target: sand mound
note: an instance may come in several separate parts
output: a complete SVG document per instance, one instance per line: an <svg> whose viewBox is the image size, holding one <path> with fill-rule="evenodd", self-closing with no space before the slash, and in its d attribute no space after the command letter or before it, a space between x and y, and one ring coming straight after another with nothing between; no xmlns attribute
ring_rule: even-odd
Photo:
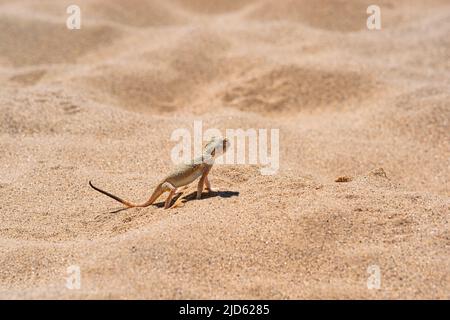
<svg viewBox="0 0 450 320"><path fill-rule="evenodd" d="M102 0L81 0L76 3L80 8L82 16L82 23L108 22L120 24L127 26L139 27L176 25L182 23L186 20L181 12L168 2L163 4L153 0L132 0L125 3L119 0L104 1ZM19 4L12 2L6 2L3 6L3 10L13 13L18 13L24 16L48 18L65 25L65 20L68 16L66 10L70 3L52 0L37 1L23 1Z"/></svg>
<svg viewBox="0 0 450 320"><path fill-rule="evenodd" d="M120 0L104 1L99 0L95 1L80 1L80 8L89 14L89 19L100 19L119 23L130 26L142 27L155 26L165 26L181 24L186 21L182 14L177 12L177 10L173 10L173 6L168 3L163 3L153 0L133 0L125 2Z"/></svg>
<svg viewBox="0 0 450 320"><path fill-rule="evenodd" d="M220 96L224 104L241 110L273 114L281 112L295 112L326 108L337 109L360 102L370 96L375 88L375 82L368 76L359 74L355 72L341 71L330 72L318 69L304 68L290 65L276 68L261 74L251 73L242 79L233 82L231 86Z"/></svg>
<svg viewBox="0 0 450 320"><path fill-rule="evenodd" d="M226 13L236 11L245 7L252 3L256 2L255 0L233 1L224 0L220 0L212 2L207 0L174 0L174 2L179 4L188 9L198 13L207 14L213 14Z"/></svg>
<svg viewBox="0 0 450 320"><path fill-rule="evenodd" d="M391 129L398 134L405 135L422 143L437 144L445 144L446 137L448 136L448 131L450 115L450 96L446 89L434 88L422 88L400 96L396 100L396 106L399 110L387 118L386 116L384 120L389 125Z"/></svg>
<svg viewBox="0 0 450 320"><path fill-rule="evenodd" d="M75 84L79 84L78 91L84 91L89 90L96 101L103 102L108 102L126 109L137 111L156 112L168 112L176 110L175 97L184 97L188 96L187 85L183 86L183 83L178 81L175 72L166 68L160 69L159 70L145 65L136 65L134 66L124 65L111 68L100 68L96 73L85 78L75 79Z"/></svg>
<svg viewBox="0 0 450 320"><path fill-rule="evenodd" d="M311 1L303 0L301 1L286 1L280 2L266 1L258 8L248 15L251 18L261 20L283 20L287 19L296 22L304 23L317 28L333 31L354 31L363 29L365 26L365 21L366 17L363 14L367 8L362 1L356 1L350 2L343 0L329 0Z"/></svg>
<svg viewBox="0 0 450 320"><path fill-rule="evenodd" d="M208 32L193 29L186 31L165 50L155 52L144 49L142 53L130 56L119 64L101 66L89 71L89 75L83 75L79 78L69 79L69 85L75 85L78 90L95 92L92 97L98 101L108 101L129 110L147 112L173 112L177 110L184 110L202 93L202 89L213 81L225 76L231 71L227 66L228 60L222 56L226 53L228 46L227 41L218 37L211 37Z"/></svg>
<svg viewBox="0 0 450 320"><path fill-rule="evenodd" d="M1 121L0 128L0 133L12 135L37 134L51 134L62 133L66 130L69 123L68 118L75 116L83 111L82 103L72 97L57 90L53 90L44 92L36 90L18 92L17 90L9 90L3 93L14 95L14 98L7 100L0 98L0 105L2 109L0 116Z"/></svg>
<svg viewBox="0 0 450 320"><path fill-rule="evenodd" d="M266 1L262 2L246 15L251 19L266 21L290 21L308 25L308 26L332 32L351 32L367 30L366 23L368 16L366 12L367 8L375 3L369 0L357 0L353 1L339 0L320 0L316 1L300 0L280 1L282 2ZM416 22L421 17L420 12L429 11L430 7L426 1L416 1L413 6L409 0L396 1L388 0L382 0L375 4L381 8L382 18L382 29L389 29L405 24L411 24ZM432 1L437 5L444 5L445 1L440 0Z"/></svg>
<svg viewBox="0 0 450 320"><path fill-rule="evenodd" d="M76 61L79 57L96 48L109 43L118 37L120 33L110 27L104 26L99 26L85 27L82 32L73 31L69 33L66 24L41 21L36 19L30 19L20 16L6 15L2 14L0 17L0 27L3 31L0 35L0 56L7 59L13 66L19 66L45 64L72 63Z"/></svg>

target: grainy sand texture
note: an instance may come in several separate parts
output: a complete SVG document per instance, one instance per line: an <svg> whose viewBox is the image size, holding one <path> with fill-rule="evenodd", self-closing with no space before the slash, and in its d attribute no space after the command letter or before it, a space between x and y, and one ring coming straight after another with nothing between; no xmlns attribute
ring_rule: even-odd
<svg viewBox="0 0 450 320"><path fill-rule="evenodd" d="M118 299L379 299L450 299L450 161L450 2L446 0L295 0L244 0L122 0L0 0L0 298ZM89 188L88 181L132 201L146 201L156 185L173 166L170 154L176 143L169 138L179 128L193 129L194 121L202 121L203 129L279 129L279 170L273 175L261 175L259 163L216 165L209 176L213 185L221 190L194 201L195 184L189 187L184 205L166 211L158 205L119 211L121 204ZM368 30L366 8L373 3L381 7L381 30ZM81 8L81 30L68 30L66 8L73 3Z"/></svg>

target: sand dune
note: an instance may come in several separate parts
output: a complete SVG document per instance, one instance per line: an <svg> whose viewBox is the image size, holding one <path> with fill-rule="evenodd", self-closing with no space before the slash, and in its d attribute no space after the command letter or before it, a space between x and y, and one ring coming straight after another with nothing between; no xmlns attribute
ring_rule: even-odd
<svg viewBox="0 0 450 320"><path fill-rule="evenodd" d="M114 30L105 26L87 28L86 32L67 34L67 30L64 25L51 22L48 23L15 16L2 15L0 19L0 26L3 31L0 40L2 44L0 54L4 57L8 59L8 62L15 66L21 66L41 64L64 63L74 63L78 57L93 49L97 46L110 41L114 38Z"/></svg>
<svg viewBox="0 0 450 320"><path fill-rule="evenodd" d="M232 88L226 91L223 100L224 104L244 110L248 110L265 114L277 114L287 111L291 114L297 111L326 107L334 109L353 103L359 103L375 89L370 77L351 72L341 71L332 72L316 69L300 68L294 65L288 65L276 68L262 74L252 74L250 78L243 81L235 81Z"/></svg>
<svg viewBox="0 0 450 320"><path fill-rule="evenodd" d="M245 298L249 299L348 298L450 298L449 169L450 73L450 7L447 1L378 1L382 11L382 31L366 30L366 9L371 1L208 1L204 0L138 1L81 0L82 30L68 30L65 25L67 1L0 0L0 215L0 298ZM271 128L280 129L280 168L276 175L261 176L259 164L217 165L212 172L212 183L222 191L194 201L194 185L187 191L184 206L164 211L160 202L147 208L122 210L119 204L88 188L88 180L132 201L144 201L171 166L172 132L181 128L192 129L195 120L202 120L204 129ZM82 277L80 290L66 288L67 266L79 265ZM367 289L368 266L379 265L382 283L379 290Z"/></svg>

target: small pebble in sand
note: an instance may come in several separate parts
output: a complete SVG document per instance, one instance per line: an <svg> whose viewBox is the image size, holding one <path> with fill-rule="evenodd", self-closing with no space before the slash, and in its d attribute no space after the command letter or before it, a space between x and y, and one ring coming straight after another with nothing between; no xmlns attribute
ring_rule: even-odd
<svg viewBox="0 0 450 320"><path fill-rule="evenodd" d="M334 182L349 182L353 179L351 177L347 176L340 176L334 180L336 181Z"/></svg>

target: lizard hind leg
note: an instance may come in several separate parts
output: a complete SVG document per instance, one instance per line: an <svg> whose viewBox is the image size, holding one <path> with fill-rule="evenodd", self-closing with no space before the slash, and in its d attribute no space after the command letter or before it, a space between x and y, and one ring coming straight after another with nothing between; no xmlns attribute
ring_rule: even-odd
<svg viewBox="0 0 450 320"><path fill-rule="evenodd" d="M137 207L147 207L155 202L164 192L172 190L172 186L173 187L170 183L165 182L160 184L155 188L155 189L151 196L150 196L149 200L142 204L138 205L135 206Z"/></svg>
<svg viewBox="0 0 450 320"><path fill-rule="evenodd" d="M169 182L165 182L163 185L164 188L166 188L166 190L170 190L169 194L165 201L164 209L168 209L170 206L170 204L174 195L176 191L177 190L175 186L174 186L170 183Z"/></svg>
<svg viewBox="0 0 450 320"><path fill-rule="evenodd" d="M184 186L180 188L177 188L174 195L176 200L175 200L174 204L169 208L172 208L180 207L184 206L183 195L186 191L188 188L188 186Z"/></svg>

